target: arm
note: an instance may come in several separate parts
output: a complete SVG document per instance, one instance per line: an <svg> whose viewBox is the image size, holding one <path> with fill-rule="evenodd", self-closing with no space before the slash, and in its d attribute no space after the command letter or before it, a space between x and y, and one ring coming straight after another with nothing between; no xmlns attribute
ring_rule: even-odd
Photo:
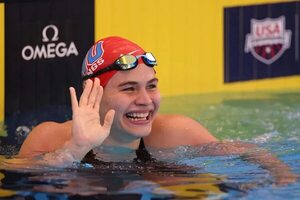
<svg viewBox="0 0 300 200"><path fill-rule="evenodd" d="M71 136L71 130L72 122L70 121L64 122L66 123L46 122L42 123L35 127L26 138L22 145L18 154L18 157L27 158L35 157L36 156L49 152L53 152L58 149L63 147L64 143L69 140L70 140Z"/></svg>
<svg viewBox="0 0 300 200"><path fill-rule="evenodd" d="M37 127L33 133L31 133L24 143L19 154L22 157L26 156L28 157L37 155L35 152L30 150L31 146L34 146L35 141L37 141L42 138L44 144L48 143L51 148L46 148L38 154L47 153L42 155L40 163L44 164L65 166L81 160L89 151L103 142L109 134L114 115L114 110L111 110L106 114L103 125L100 124L100 118L99 114L101 98L103 93L103 89L100 85L99 79L96 78L94 82L87 80L84 90L80 98L79 102L77 101L75 89L71 87L70 90L73 115L73 120L71 126L69 129L70 134L65 137L57 143L56 138L44 137L38 137L46 134L51 131L49 127L47 132L45 126ZM59 129L63 135L63 129Z"/></svg>
<svg viewBox="0 0 300 200"><path fill-rule="evenodd" d="M254 149L257 149L254 151L249 151L249 150L245 152L241 155L243 159L250 162L258 164L263 168L269 171L270 173L273 177L276 185L284 185L295 182L299 176L293 173L289 166L280 160L274 155L266 150L261 148L259 148L255 145Z"/></svg>
<svg viewBox="0 0 300 200"><path fill-rule="evenodd" d="M275 180L275 185L283 185L295 182L299 176L293 173L288 165L284 163L280 160L274 155L266 150L261 148L254 144L242 142L220 142L216 143L212 143L201 147L201 155L214 156L238 155L243 159L252 163L258 164L260 167L265 169L270 172L270 173Z"/></svg>
<svg viewBox="0 0 300 200"><path fill-rule="evenodd" d="M147 146L157 148L171 148L184 145L189 146L196 146L200 148L199 155L202 156L214 156L237 155L241 156L245 160L259 165L270 172L273 177L275 178L276 184L284 184L293 182L296 180L296 176L287 165L269 152L253 144L242 142L220 142L199 123L187 117L179 115L158 115L153 124L153 128L150 135L144 138L145 144Z"/></svg>

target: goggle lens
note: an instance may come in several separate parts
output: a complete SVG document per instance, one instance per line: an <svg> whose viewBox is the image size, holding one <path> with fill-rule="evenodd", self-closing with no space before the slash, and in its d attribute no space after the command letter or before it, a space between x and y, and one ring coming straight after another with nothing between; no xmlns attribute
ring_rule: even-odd
<svg viewBox="0 0 300 200"><path fill-rule="evenodd" d="M146 53L146 54L142 56L143 60L145 63L146 64L154 66L157 65L157 62L155 58L152 53Z"/></svg>
<svg viewBox="0 0 300 200"><path fill-rule="evenodd" d="M121 56L115 63L117 65L122 69L118 69L121 70L127 70L133 68L137 66L137 61L138 61L136 57L132 55L123 55L125 56Z"/></svg>

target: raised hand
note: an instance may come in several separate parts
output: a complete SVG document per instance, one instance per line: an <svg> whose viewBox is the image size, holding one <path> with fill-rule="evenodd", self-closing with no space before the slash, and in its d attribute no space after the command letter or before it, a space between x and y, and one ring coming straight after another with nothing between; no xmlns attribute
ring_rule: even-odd
<svg viewBox="0 0 300 200"><path fill-rule="evenodd" d="M114 116L115 111L113 110L108 111L105 117L103 125L101 125L100 120L100 116L99 112L100 108L100 104L103 93L103 89L98 78L95 78L94 83L91 79L87 80L82 94L78 103L75 90L72 86L70 89L71 101L73 114L72 131L72 137L71 141L72 145L76 147L90 150L91 149L102 144L102 143L107 137L109 135Z"/></svg>

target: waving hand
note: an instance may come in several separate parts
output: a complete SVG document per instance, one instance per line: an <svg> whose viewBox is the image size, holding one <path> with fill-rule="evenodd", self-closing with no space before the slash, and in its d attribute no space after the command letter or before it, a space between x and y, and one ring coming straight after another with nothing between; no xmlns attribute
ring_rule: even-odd
<svg viewBox="0 0 300 200"><path fill-rule="evenodd" d="M98 78L95 78L94 82L91 80L87 80L82 94L78 102L75 89L72 86L70 89L71 101L73 114L72 135L71 143L77 147L90 150L96 146L101 145L104 140L106 139L110 132L110 130L113 120L115 111L111 110L106 114L103 125L101 125L99 112L100 108L100 104L103 93L103 89Z"/></svg>

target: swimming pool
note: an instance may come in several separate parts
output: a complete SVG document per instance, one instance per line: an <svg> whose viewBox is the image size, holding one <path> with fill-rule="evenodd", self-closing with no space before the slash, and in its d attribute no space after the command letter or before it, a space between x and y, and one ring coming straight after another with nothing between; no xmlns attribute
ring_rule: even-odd
<svg viewBox="0 0 300 200"><path fill-rule="evenodd" d="M105 165L82 165L66 169L60 169L40 166L32 167L21 166L17 169L7 169L3 161L0 165L0 199L7 199L140 199L144 200L151 199L300 199L300 183L299 178L295 183L279 186L274 184L274 180L267 170L263 169L258 165L246 161L237 156L199 156L200 147L179 147L175 149L162 150L158 149L153 150L155 155L162 158L165 162L141 163L112 163ZM199 121L211 131L217 137L224 140L244 141L254 143L270 151L291 167L294 173L300 174L300 91L288 91L284 92L271 92L208 94L163 98L161 113L181 113L190 116ZM2 154L14 151L2 148Z"/></svg>

